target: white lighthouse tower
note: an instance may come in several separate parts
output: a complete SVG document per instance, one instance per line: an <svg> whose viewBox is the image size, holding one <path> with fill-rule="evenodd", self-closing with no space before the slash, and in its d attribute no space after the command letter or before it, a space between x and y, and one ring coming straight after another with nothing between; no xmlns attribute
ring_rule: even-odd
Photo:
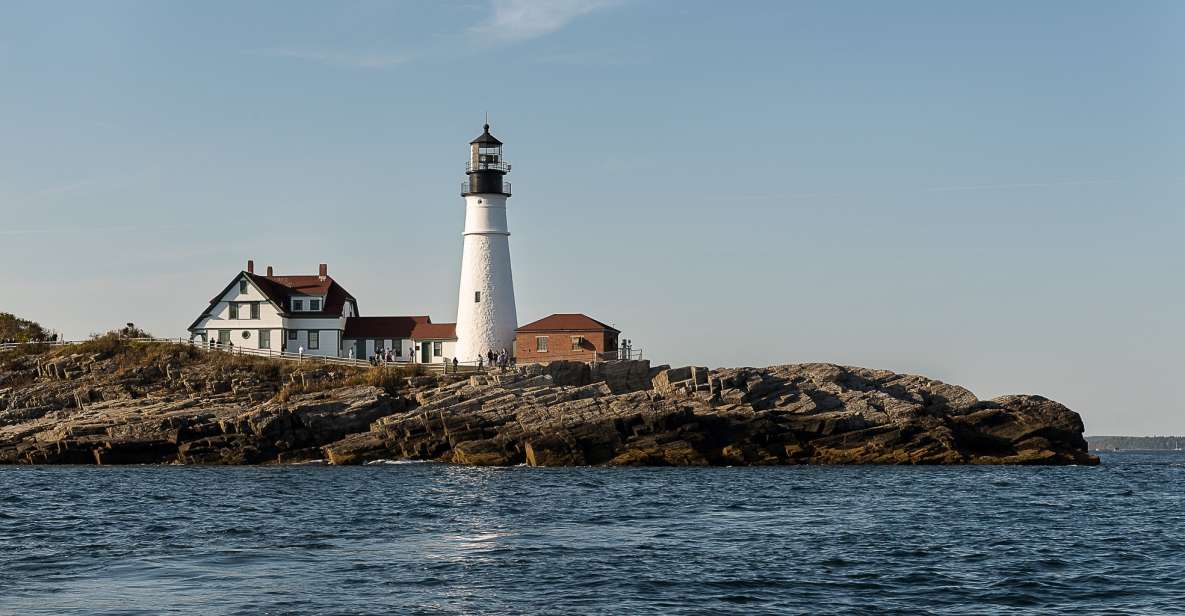
<svg viewBox="0 0 1185 616"><path fill-rule="evenodd" d="M461 189L466 205L463 254L456 326L456 357L463 362L475 361L489 352L499 353L504 349L512 355L517 321L508 239L509 235L506 214L506 202L511 193L511 184L503 180L511 166L502 158L502 143L489 133L489 125L485 123L483 133L470 143L471 151L466 168L467 180Z"/></svg>

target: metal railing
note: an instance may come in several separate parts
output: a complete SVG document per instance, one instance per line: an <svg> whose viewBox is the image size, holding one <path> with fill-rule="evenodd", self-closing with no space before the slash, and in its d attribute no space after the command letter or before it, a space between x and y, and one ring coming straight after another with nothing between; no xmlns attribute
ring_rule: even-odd
<svg viewBox="0 0 1185 616"><path fill-rule="evenodd" d="M234 355L249 356L300 362L318 362L362 368L374 366L369 360L268 349L260 349L213 342L201 342L180 337L178 338L126 338L121 340L130 342L149 343L166 343L186 345L212 353L218 352ZM88 340L76 340L73 341L0 343L0 351L26 346L34 346L43 345L57 347L81 344ZM440 370L441 364L422 364L410 362L380 362L381 365L419 366L428 370Z"/></svg>
<svg viewBox="0 0 1185 616"><path fill-rule="evenodd" d="M631 348L600 352L591 350L537 353L531 358L519 358L518 364L545 363L553 361L577 361L590 363L625 360L639 360L643 358L643 349Z"/></svg>
<svg viewBox="0 0 1185 616"><path fill-rule="evenodd" d="M499 171L506 173L511 171L511 167L510 163L503 161L493 162L485 161L475 164L471 161L468 161L465 168L467 173L475 171L482 171L486 170Z"/></svg>

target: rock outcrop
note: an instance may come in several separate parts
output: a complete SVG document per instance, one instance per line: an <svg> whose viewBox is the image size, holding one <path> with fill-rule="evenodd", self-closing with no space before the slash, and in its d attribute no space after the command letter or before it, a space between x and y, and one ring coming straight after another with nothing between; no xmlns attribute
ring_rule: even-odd
<svg viewBox="0 0 1185 616"><path fill-rule="evenodd" d="M828 364L783 365L760 368L651 367L646 361L619 361L592 365L570 362L526 366L507 373L401 377L397 387L376 387L318 367L281 376L276 370L218 365L200 357L116 369L102 356L73 355L48 359L32 357L9 362L0 374L0 464L126 464L133 463L252 464L323 460L332 464L357 464L379 459L400 458L478 465L735 465L830 464L1097 464L1088 452L1079 415L1050 399L1028 395L981 400L964 388L917 376Z"/></svg>

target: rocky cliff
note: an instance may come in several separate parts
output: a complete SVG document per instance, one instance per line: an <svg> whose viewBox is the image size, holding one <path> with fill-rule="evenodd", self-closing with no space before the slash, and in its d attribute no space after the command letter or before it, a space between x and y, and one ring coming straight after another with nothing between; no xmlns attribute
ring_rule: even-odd
<svg viewBox="0 0 1185 616"><path fill-rule="evenodd" d="M121 464L134 463L251 464L324 460L332 464L358 464L373 460L401 458L481 465L603 465L940 464L1097 464L1088 452L1079 415L1041 396L1021 395L982 400L963 388L918 376L827 364L786 365L757 368L652 367L643 360L591 365L567 362L528 366L503 374L424 376L388 370L360 371L229 357L180 346L135 349L119 347L0 356L0 464Z"/></svg>

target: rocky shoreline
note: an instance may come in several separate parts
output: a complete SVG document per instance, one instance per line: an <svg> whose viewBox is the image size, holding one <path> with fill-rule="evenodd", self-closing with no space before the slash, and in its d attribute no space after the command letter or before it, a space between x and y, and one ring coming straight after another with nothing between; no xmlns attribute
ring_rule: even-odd
<svg viewBox="0 0 1185 616"><path fill-rule="evenodd" d="M967 389L918 376L828 364L797 364L759 368L651 367L647 361L619 361L593 365L571 362L524 366L510 372L469 375L417 375L394 369L364 371L210 354L182 345L157 345L151 349L119 344L0 357L0 464L279 464L321 460L342 466L382 459L432 460L459 464L557 466L584 465L971 464L1098 464L1098 458L1088 453L1080 415L1046 398L1026 394L981 401Z"/></svg>

